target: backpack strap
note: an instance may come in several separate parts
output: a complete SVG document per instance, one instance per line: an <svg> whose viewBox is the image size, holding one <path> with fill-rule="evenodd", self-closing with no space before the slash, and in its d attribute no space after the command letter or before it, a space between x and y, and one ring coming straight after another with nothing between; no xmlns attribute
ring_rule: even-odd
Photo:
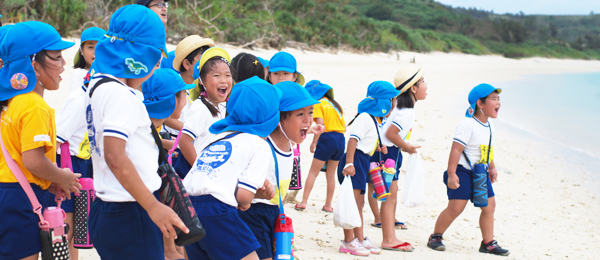
<svg viewBox="0 0 600 260"><path fill-rule="evenodd" d="M490 125L488 120L488 126L490 130L490 134L488 147L487 160L487 165L489 169L489 164L491 149L492 134L491 123ZM473 169L473 165L469 159L463 149L463 153L462 153L471 168L472 171Z"/></svg>
<svg viewBox="0 0 600 260"><path fill-rule="evenodd" d="M105 76L100 76L101 79L94 84L90 90L89 95L90 99L91 98L95 90L101 85L108 82L116 82L124 86L125 86L123 83L113 78Z"/></svg>

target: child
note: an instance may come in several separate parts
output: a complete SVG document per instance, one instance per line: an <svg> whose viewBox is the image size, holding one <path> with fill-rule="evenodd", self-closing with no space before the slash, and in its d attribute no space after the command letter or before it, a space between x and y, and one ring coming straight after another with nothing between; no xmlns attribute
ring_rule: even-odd
<svg viewBox="0 0 600 260"><path fill-rule="evenodd" d="M186 91L196 86L194 85L185 83L175 70L171 69L157 69L151 77L143 83L142 88L144 96L144 104L148 113L153 126L159 130L167 118L172 117L177 118L180 114L187 102ZM165 245L165 256L169 259L178 259L183 258L183 248L179 247L179 253L172 238L163 238ZM164 142L169 140L163 140L163 147L165 146Z"/></svg>
<svg viewBox="0 0 600 260"><path fill-rule="evenodd" d="M304 88L296 83L286 81L274 85L283 93L279 104L281 116L279 126L269 136L267 140L275 148L278 163L279 173L279 186L277 186L277 182L276 173L274 167L268 169L267 177L271 183L275 188L275 196L272 200L257 199L253 200L252 205L247 211L239 211L240 218L245 222L256 237L261 247L256 251L260 259L269 259L273 258L274 225L279 215L280 209L283 205L279 205L279 195L280 193L283 201L287 193L292 174L293 160L293 154L291 141L298 144L303 142L307 135L310 125L311 127L313 105L319 103L312 98ZM270 166L275 166L273 161ZM279 193L277 187L279 187Z"/></svg>
<svg viewBox="0 0 600 260"><path fill-rule="evenodd" d="M319 100L320 104L314 105L314 121L318 124L325 125L326 132L320 135L315 134L309 150L315 155L305 184L303 198L301 203L296 205L294 209L301 210L306 208L309 196L314 184L315 180L319 173L321 168L327 163L328 166L326 171L327 185L327 195L325 204L321 209L326 212L333 212L332 203L333 195L335 188L335 173L338 163L344 152L345 138L344 139L345 126L345 122L343 118L343 111L340 105L334 99L333 89L329 85L324 84L317 80L313 80L307 83L306 88L313 98Z"/></svg>
<svg viewBox="0 0 600 260"><path fill-rule="evenodd" d="M473 195L473 177L472 164L488 164L489 177L487 178L488 200L488 206L482 207L479 221L483 238L478 252L507 256L510 250L502 249L493 238L494 213L496 204L492 185L497 179L497 173L493 156L492 138L493 134L489 118L497 118L501 104L499 94L502 90L487 84L480 84L472 89L469 94L468 99L470 106L467 111L466 116L458 125L455 132L450 154L447 171L445 172L443 181L447 185L448 205L437 219L434 232L429 238L427 246L435 250L444 251L446 246L442 243L444 233L450 225L462 212Z"/></svg>
<svg viewBox="0 0 600 260"><path fill-rule="evenodd" d="M74 69L70 80L70 84L69 93L77 92L78 93L82 86L85 78L95 58L95 47L98 41L106 35L106 31L100 28L96 27L92 27L83 31L80 38L81 42L78 50L75 56L74 61Z"/></svg>
<svg viewBox="0 0 600 260"><path fill-rule="evenodd" d="M233 83L230 65L230 56L225 50L219 47L214 47L207 50L202 56L198 64L200 80L197 85L201 92L199 100L196 100L190 109L183 127L183 134L180 138L179 145L181 152L180 158L178 158L175 167L176 171L181 174L186 174L191 167L204 141L209 139L213 136L208 130L209 126L213 123L225 117L226 109L226 101L232 88Z"/></svg>
<svg viewBox="0 0 600 260"><path fill-rule="evenodd" d="M295 82L303 86L305 82L304 76L297 71L297 63L295 58L290 54L286 52L278 52L273 56L269 62L269 72L267 76L267 81L274 85L280 82L285 81L290 81Z"/></svg>
<svg viewBox="0 0 600 260"><path fill-rule="evenodd" d="M202 38L197 35L190 35L182 40L177 46L176 50L174 52L175 57L170 61L170 65L174 69L179 72L181 77L187 85L194 83L197 78L194 78L194 65L199 61L202 54L209 48L215 46L213 40L206 38ZM179 118L170 118L165 121L165 130L173 136L178 136L180 130L181 130L186 119L186 116L192 105L192 101L197 99L198 95L193 100L190 96L190 92L186 91L186 95L188 96L188 102L182 111ZM163 63L169 63L168 59L167 61L163 61Z"/></svg>
<svg viewBox="0 0 600 260"><path fill-rule="evenodd" d="M256 198L270 199L274 197L275 191L269 180L266 180L267 173L273 164L271 148L263 139L273 132L280 121L279 102L281 92L257 76L239 83L232 92L227 110L229 116L210 125L210 132L215 135L200 150L194 166L183 181L186 190L190 195L190 199L206 232L206 238L185 247L189 259L259 259L255 251L261 246L252 232L240 217L236 208L244 211L250 209L252 200Z"/></svg>
<svg viewBox="0 0 600 260"><path fill-rule="evenodd" d="M11 157L25 176L42 208L46 208L46 197L55 197L47 191L53 182L58 188L68 198L81 187L78 182L79 174L74 174L70 169L60 169L54 164L56 156L54 110L43 100L44 92L58 89L66 62L62 56L62 50L72 47L75 43L63 41L57 31L50 25L35 21L31 21L0 27L0 58L6 62L0 70L0 107L1 119L0 130L2 142L7 152L0 151L0 210L2 217L0 224L0 257L8 259L38 259L38 254L41 250L40 229L39 225L40 219L32 210L32 204L14 175L21 174L11 170L7 163L7 158Z"/></svg>
<svg viewBox="0 0 600 260"><path fill-rule="evenodd" d="M167 53L167 58L162 59L160 63L160 67L161 69L166 68L173 69L174 71L173 62L176 56L175 55L175 51L171 51ZM177 73L179 73L178 70Z"/></svg>
<svg viewBox="0 0 600 260"><path fill-rule="evenodd" d="M157 200L158 190L161 185L161 179L157 173L159 152L150 129L152 123L143 103L142 93L134 90L141 89L142 83L150 77L161 59L161 55L166 56L164 25L150 9L137 5L128 5L119 9L112 15L107 37L99 41L96 48L96 60L92 66L95 73L90 81L87 96L87 114L88 130L94 170L94 183L96 198L91 206L89 222L90 236L99 255L104 259L164 259L163 241L160 232L166 237L176 237L174 226L188 233L187 228L172 209Z"/></svg>
<svg viewBox="0 0 600 260"><path fill-rule="evenodd" d="M251 54L245 53L240 53L232 59L232 64L233 70L232 70L234 82L238 83L246 79L250 78L254 76L258 76L259 78L264 79L265 77L264 69L263 65L258 58Z"/></svg>
<svg viewBox="0 0 600 260"><path fill-rule="evenodd" d="M361 218L361 223L363 219L362 212L364 205L364 196L370 168L369 162L369 158L380 146L379 141L381 118L386 117L392 110L393 99L400 94L400 91L396 90L391 83L383 81L375 81L369 85L367 92L367 97L361 101L358 107L358 114L349 124L356 123L350 132L350 138L347 145L347 150L339 162L337 173L339 182L342 183L348 174L351 178L355 198ZM343 253L349 253L354 255L367 256L371 254L379 254L382 250L374 246L370 240L363 235L363 227L362 226L352 229L344 230L344 239L339 251ZM385 146L381 146L382 152L387 153Z"/></svg>
<svg viewBox="0 0 600 260"><path fill-rule="evenodd" d="M164 26L166 26L167 20L167 14L169 5L167 2L170 0L137 0L137 4L140 5L144 6L148 8L157 14L161 20Z"/></svg>

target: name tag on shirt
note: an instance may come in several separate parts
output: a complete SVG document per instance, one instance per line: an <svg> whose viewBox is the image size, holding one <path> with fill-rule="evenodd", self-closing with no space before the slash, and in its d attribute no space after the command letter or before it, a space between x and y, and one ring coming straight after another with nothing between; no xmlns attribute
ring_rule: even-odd
<svg viewBox="0 0 600 260"><path fill-rule="evenodd" d="M48 135L37 135L35 136L34 137L34 142L44 142L42 141L50 142L51 140L50 136Z"/></svg>

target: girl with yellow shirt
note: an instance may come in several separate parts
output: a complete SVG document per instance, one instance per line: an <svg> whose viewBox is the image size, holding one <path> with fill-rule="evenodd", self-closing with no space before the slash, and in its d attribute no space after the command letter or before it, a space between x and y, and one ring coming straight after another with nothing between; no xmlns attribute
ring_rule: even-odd
<svg viewBox="0 0 600 260"><path fill-rule="evenodd" d="M46 202L47 191L53 182L69 199L72 192L79 192L78 174L74 174L71 170L58 168L55 164L56 152L56 129L54 119L54 110L43 100L44 90L57 90L61 79L60 75L64 70L65 61L61 54L62 50L72 47L74 43L62 41L61 37L53 27L41 22L31 21L0 28L0 59L4 60L4 65L0 70L0 104L2 108L0 130L2 140L8 154L0 153L0 210L3 216L0 227L0 257L4 259L38 259L38 254L41 250L39 219L32 209L32 205L7 163L5 157L12 157L31 185L36 196L44 209Z"/></svg>

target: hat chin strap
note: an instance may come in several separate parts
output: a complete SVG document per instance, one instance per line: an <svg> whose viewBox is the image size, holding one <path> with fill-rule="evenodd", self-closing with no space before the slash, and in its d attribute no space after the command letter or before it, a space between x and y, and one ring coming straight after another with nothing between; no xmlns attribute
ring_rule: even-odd
<svg viewBox="0 0 600 260"><path fill-rule="evenodd" d="M286 139L289 140L291 140L289 138L284 131L280 123L278 123L278 125L280 129L280 130L283 134Z"/></svg>
<svg viewBox="0 0 600 260"><path fill-rule="evenodd" d="M481 113L482 113L482 115L486 116L486 115L481 108L479 108Z"/></svg>

